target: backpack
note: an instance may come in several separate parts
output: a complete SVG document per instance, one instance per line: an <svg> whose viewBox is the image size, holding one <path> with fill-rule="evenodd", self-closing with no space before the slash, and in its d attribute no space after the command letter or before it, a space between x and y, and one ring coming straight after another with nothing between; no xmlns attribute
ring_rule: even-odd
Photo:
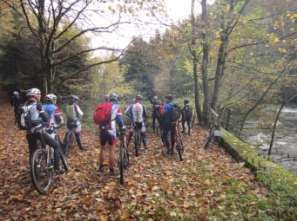
<svg viewBox="0 0 297 221"><path fill-rule="evenodd" d="M133 105L130 105L125 114L126 114L126 115L131 121L133 119L133 115L132 110Z"/></svg>
<svg viewBox="0 0 297 221"><path fill-rule="evenodd" d="M171 112L171 122L176 122L180 117L181 111L178 105L174 104L173 103L173 108Z"/></svg>
<svg viewBox="0 0 297 221"><path fill-rule="evenodd" d="M182 116L183 114L183 119L186 120L190 120L192 117L193 113L192 108L188 105L186 105L183 109Z"/></svg>
<svg viewBox="0 0 297 221"><path fill-rule="evenodd" d="M27 106L25 105L21 107L20 122L20 129L25 130L27 130L31 128L32 127L31 116L30 111L29 111L32 107L32 105Z"/></svg>
<svg viewBox="0 0 297 221"><path fill-rule="evenodd" d="M105 126L106 125L111 121L112 103L104 103L97 105L95 110L93 114L93 119L95 124L97 124L101 126Z"/></svg>
<svg viewBox="0 0 297 221"><path fill-rule="evenodd" d="M66 118L68 122L72 122L77 120L77 116L76 109L74 105L67 105L66 108Z"/></svg>

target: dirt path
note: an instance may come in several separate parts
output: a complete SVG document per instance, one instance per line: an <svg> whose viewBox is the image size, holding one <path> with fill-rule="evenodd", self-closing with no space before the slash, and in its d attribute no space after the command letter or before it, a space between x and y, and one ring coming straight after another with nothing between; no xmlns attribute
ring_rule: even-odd
<svg viewBox="0 0 297 221"><path fill-rule="evenodd" d="M116 178L108 175L99 177L96 173L99 153L97 137L90 133L84 134L83 139L89 150L81 152L76 147L71 151L69 162L72 168L69 173L56 179L56 186L53 192L47 196L40 195L32 188L28 166L28 151L24 132L19 130L13 125L12 110L6 105L0 105L0 166L1 170L0 183L0 220L136 220L209 220L213 219L224 220L258 220L269 213L269 209L265 207L266 203L265 190L258 185L249 171L240 164L236 163L220 149L214 146L207 150L201 149L201 143L204 138L203 131L195 131L191 139L187 136L185 159L182 163L174 159L166 158L160 154L160 140L154 137L149 137L149 149L141 152L139 158L132 157L131 164L126 174L126 186L120 186Z"/></svg>

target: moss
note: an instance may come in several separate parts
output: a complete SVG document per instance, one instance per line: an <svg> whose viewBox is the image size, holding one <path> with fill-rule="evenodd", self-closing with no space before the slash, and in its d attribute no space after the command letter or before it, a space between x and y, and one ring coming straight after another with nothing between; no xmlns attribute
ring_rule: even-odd
<svg viewBox="0 0 297 221"><path fill-rule="evenodd" d="M273 207L272 213L281 220L297 220L297 176L292 173L281 166L269 160L265 159L257 153L255 149L250 145L242 141L223 129L221 129L222 135L222 142L227 151L229 151L237 160L244 161L246 164L252 171L255 175L258 181L259 181L265 185L269 192L269 196Z"/></svg>

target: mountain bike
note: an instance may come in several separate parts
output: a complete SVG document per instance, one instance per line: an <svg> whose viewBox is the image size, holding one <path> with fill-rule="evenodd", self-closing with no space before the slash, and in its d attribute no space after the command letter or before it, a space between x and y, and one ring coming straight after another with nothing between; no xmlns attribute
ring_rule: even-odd
<svg viewBox="0 0 297 221"><path fill-rule="evenodd" d="M123 184L124 184L124 170L128 168L129 164L129 156L127 144L126 135L126 128L124 128L121 130L120 139L120 147L118 161L118 165L120 173L120 183Z"/></svg>
<svg viewBox="0 0 297 221"><path fill-rule="evenodd" d="M67 162L62 153L59 153L60 150L54 149L54 145L49 142L50 137L54 138L58 143L61 148L61 142L58 136L55 132L50 132L43 128L39 131L39 135L37 139L37 149L34 151L31 162L31 173L33 184L37 191L41 194L48 194L54 182L54 177L55 173L63 171L68 171L69 168ZM57 150L60 159L59 160L63 163L59 165L61 166L57 172L54 166L55 160L54 155Z"/></svg>

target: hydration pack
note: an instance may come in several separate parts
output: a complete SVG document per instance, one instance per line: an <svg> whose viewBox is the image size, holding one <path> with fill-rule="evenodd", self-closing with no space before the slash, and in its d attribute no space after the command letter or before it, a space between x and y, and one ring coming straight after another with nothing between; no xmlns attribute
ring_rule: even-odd
<svg viewBox="0 0 297 221"><path fill-rule="evenodd" d="M93 114L93 119L95 124L97 124L101 126L105 126L111 121L111 117L112 107L113 106L112 103L105 103L97 105L95 110Z"/></svg>

